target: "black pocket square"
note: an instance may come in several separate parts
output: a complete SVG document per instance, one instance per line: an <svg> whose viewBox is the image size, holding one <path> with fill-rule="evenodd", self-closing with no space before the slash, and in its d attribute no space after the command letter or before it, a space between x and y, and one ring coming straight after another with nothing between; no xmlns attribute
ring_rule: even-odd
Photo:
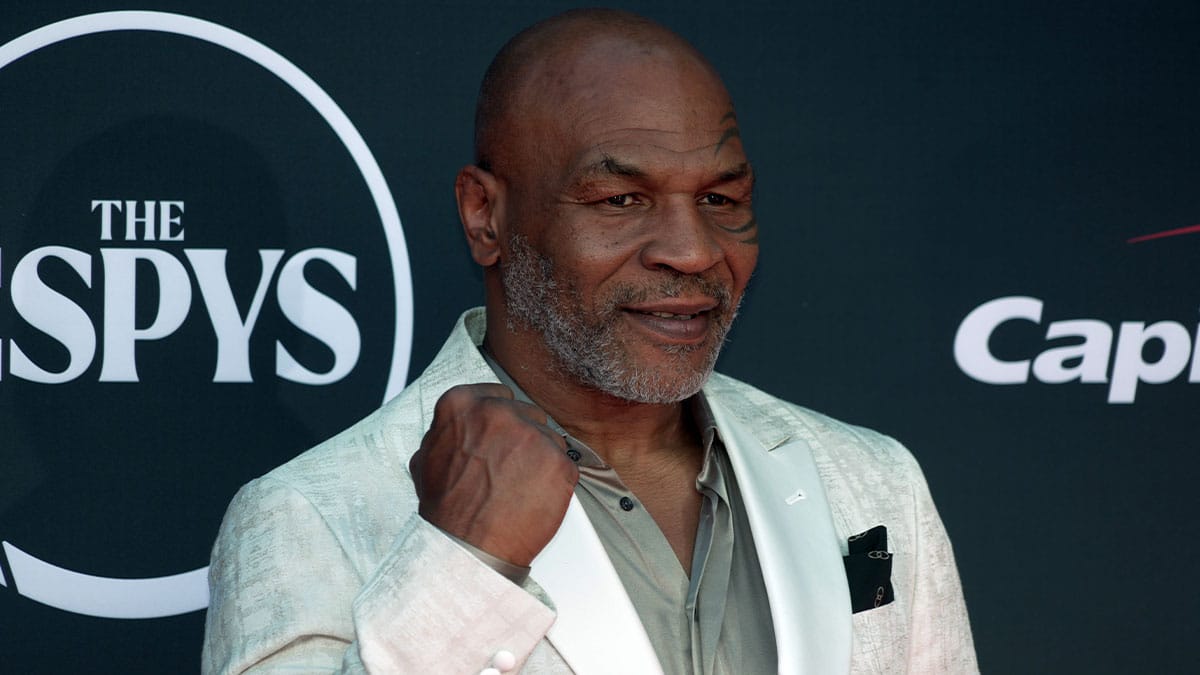
<svg viewBox="0 0 1200 675"><path fill-rule="evenodd" d="M856 613L886 605L894 600L894 593L890 578L892 566L891 554L887 549L887 532L885 526L879 525L859 534L851 536L848 540L848 555L843 557L851 599L852 611Z"/></svg>

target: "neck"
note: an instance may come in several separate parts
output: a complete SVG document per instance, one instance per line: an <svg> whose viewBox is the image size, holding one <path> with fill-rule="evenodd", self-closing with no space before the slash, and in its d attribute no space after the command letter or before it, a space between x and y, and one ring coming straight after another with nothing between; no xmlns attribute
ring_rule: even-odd
<svg viewBox="0 0 1200 675"><path fill-rule="evenodd" d="M689 446L697 437L694 423L685 403L653 404L629 402L595 390L571 385L572 392L562 390L569 387L558 386L565 378L547 378L542 381L552 385L548 390L526 393L569 433L593 449L609 464L615 467L634 466L663 454L676 454L680 448Z"/></svg>
<svg viewBox="0 0 1200 675"><path fill-rule="evenodd" d="M505 318L489 312L485 346L493 357L525 393L566 431L592 449L611 466L635 466L662 453L677 453L679 448L699 447L699 436L685 402L661 404L639 403L619 398L586 385L558 369L555 360L537 336L523 330L509 331Z"/></svg>

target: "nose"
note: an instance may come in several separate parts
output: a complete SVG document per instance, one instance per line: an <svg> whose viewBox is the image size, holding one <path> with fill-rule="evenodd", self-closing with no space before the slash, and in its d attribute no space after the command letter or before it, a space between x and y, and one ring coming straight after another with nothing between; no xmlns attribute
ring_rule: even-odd
<svg viewBox="0 0 1200 675"><path fill-rule="evenodd" d="M725 257L725 252L716 236L715 228L696 203L688 197L660 204L651 224L649 238L641 251L641 262L647 269L669 269L685 274L698 274L713 267Z"/></svg>

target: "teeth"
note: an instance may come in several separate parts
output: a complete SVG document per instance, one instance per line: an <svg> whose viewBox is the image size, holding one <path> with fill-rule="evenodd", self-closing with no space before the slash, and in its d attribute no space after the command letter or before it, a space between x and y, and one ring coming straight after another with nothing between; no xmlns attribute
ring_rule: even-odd
<svg viewBox="0 0 1200 675"><path fill-rule="evenodd" d="M646 312L649 314L657 317L669 319L685 320L693 318L696 315L692 314L684 315L665 312Z"/></svg>

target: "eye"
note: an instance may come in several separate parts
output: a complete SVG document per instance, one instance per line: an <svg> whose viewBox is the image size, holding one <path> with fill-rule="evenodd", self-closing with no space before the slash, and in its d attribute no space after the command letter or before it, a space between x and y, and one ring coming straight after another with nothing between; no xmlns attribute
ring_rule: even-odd
<svg viewBox="0 0 1200 675"><path fill-rule="evenodd" d="M637 196L631 193L625 193L627 194L614 195L606 198L604 202L609 205L621 207L630 206L634 204Z"/></svg>
<svg viewBox="0 0 1200 675"><path fill-rule="evenodd" d="M723 195L715 193L707 193L701 197L703 204L713 206L724 206L732 204L733 200Z"/></svg>

